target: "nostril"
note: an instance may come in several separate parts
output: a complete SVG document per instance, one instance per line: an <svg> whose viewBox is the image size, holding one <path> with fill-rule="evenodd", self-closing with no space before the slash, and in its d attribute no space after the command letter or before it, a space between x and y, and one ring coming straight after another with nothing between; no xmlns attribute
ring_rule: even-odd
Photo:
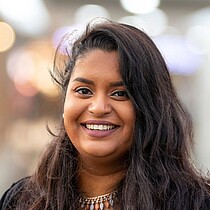
<svg viewBox="0 0 210 210"><path fill-rule="evenodd" d="M89 105L88 110L88 111L97 115L101 115L105 114L110 113L112 109L110 103L109 105L109 101L106 99L107 100L103 99L99 99L95 101L94 101Z"/></svg>

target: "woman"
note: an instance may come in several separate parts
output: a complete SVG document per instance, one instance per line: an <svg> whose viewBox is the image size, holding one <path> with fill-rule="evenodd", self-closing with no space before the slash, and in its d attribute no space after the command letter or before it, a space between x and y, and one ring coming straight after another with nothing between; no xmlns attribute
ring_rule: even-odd
<svg viewBox="0 0 210 210"><path fill-rule="evenodd" d="M54 139L48 147L41 160L35 174L16 183L4 195L1 202L1 209L60 210L102 209L137 210L205 210L210 209L209 189L206 180L196 172L190 161L189 146L193 143L192 136L192 128L190 116L178 99L174 89L164 60L154 43L144 32L131 26L108 21L88 26L85 32L70 46L66 49L69 54L64 72L56 68L59 78L54 78L63 89L64 97L64 112L59 134Z"/></svg>

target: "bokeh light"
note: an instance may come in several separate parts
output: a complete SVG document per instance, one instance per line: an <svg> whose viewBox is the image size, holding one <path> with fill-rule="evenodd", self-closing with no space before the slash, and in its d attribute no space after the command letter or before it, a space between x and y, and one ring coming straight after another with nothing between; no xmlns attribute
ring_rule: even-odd
<svg viewBox="0 0 210 210"><path fill-rule="evenodd" d="M50 41L35 41L29 43L25 46L14 51L9 56L7 63L7 71L8 75L14 83L16 88L19 93L25 96L32 96L39 92L49 97L56 97L58 94L58 90L52 80L48 69L52 70L53 56L54 49Z"/></svg>
<svg viewBox="0 0 210 210"><path fill-rule="evenodd" d="M190 15L188 20L189 24L189 25L193 26L198 25L202 25L209 26L210 28L210 7L206 7L201 9L200 9L194 12Z"/></svg>
<svg viewBox="0 0 210 210"><path fill-rule="evenodd" d="M126 11L136 14L141 14L148 13L155 9L159 6L160 2L160 0L146 0L148 1L142 0L120 0L120 2L122 6Z"/></svg>
<svg viewBox="0 0 210 210"><path fill-rule="evenodd" d="M165 35L159 36L154 38L154 41L157 45L164 57L169 68L169 70L172 74L181 75L189 75L194 73L201 68L201 66L203 62L203 57L198 54L194 53L189 46L193 45L193 43L189 43L189 40L182 36L177 35L173 35L169 34L171 35Z"/></svg>
<svg viewBox="0 0 210 210"><path fill-rule="evenodd" d="M75 25L68 26L64 26L59 28L53 33L52 38L53 45L56 49L58 46L58 45L62 43L64 45L70 47L69 45L71 45L81 34L84 29L84 25L80 24L73 24ZM64 48L63 51L64 53Z"/></svg>
<svg viewBox="0 0 210 210"><path fill-rule="evenodd" d="M102 6L98 5L90 4L86 4L88 5L83 5L76 10L75 13L74 20L75 18L75 23L80 24L85 24L90 21L96 18L101 18L99 17L106 18L110 18L110 16L108 10Z"/></svg>
<svg viewBox="0 0 210 210"><path fill-rule="evenodd" d="M210 52L210 27L208 26L200 25L196 25L198 26L194 26L188 29L186 33L186 37L192 42L195 44L190 48L196 53L205 54L209 52Z"/></svg>
<svg viewBox="0 0 210 210"><path fill-rule="evenodd" d="M45 33L49 27L50 18L47 10L43 1L41 0L20 0L16 1L12 0L0 0L0 12L3 18L11 25L15 28L15 30L23 35L28 36L36 36Z"/></svg>
<svg viewBox="0 0 210 210"><path fill-rule="evenodd" d="M8 24L4 22L0 22L0 52L3 52L9 50L13 45L15 41L15 33L11 26Z"/></svg>
<svg viewBox="0 0 210 210"><path fill-rule="evenodd" d="M156 9L151 12L146 14L136 15L123 17L118 21L125 23L130 24L144 31L149 35L152 36L156 36L160 34L164 31L168 24L168 18L166 14L161 10L160 9ZM154 21L155 19L155 23L154 25Z"/></svg>
<svg viewBox="0 0 210 210"><path fill-rule="evenodd" d="M186 31L186 36L190 41L194 43L195 46L196 47L191 49L196 53L205 54L210 52L210 37L209 39L210 33L210 7L205 7L194 12L188 16L188 22L187 20L188 26L188 27Z"/></svg>
<svg viewBox="0 0 210 210"><path fill-rule="evenodd" d="M9 57L7 63L7 72L9 77L14 83L14 85L16 89L20 94L24 96L29 97L36 95L38 93L37 89L33 86L32 85L32 81L35 69L31 55L29 52L23 49L19 49L17 50L12 52Z"/></svg>

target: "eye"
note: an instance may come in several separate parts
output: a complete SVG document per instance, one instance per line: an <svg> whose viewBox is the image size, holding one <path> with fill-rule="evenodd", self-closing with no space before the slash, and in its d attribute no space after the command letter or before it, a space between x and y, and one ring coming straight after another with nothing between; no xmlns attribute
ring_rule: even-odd
<svg viewBox="0 0 210 210"><path fill-rule="evenodd" d="M87 96L92 95L92 91L87 88L83 87L79 87L81 88L77 88L76 87L75 92L81 94L79 95L83 95Z"/></svg>
<svg viewBox="0 0 210 210"><path fill-rule="evenodd" d="M117 100L127 100L128 99L128 95L126 91L122 90L118 90L120 91L114 91L111 95L111 97L115 98Z"/></svg>

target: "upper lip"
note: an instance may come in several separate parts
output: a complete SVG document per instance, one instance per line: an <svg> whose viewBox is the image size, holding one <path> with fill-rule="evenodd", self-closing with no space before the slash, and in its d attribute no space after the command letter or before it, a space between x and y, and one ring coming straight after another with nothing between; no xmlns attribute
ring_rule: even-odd
<svg viewBox="0 0 210 210"><path fill-rule="evenodd" d="M85 121L81 123L82 125L87 124L102 125L109 125L120 126L116 124L108 121L100 120L87 120L89 121Z"/></svg>

